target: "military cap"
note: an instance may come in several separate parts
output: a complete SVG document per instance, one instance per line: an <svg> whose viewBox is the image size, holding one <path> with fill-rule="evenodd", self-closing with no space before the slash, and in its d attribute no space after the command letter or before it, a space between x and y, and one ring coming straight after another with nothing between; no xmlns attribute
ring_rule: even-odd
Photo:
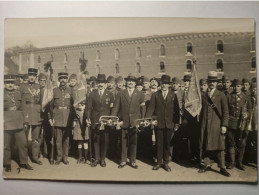
<svg viewBox="0 0 259 195"><path fill-rule="evenodd" d="M208 83L207 79L200 79L199 84L201 85L208 84Z"/></svg>
<svg viewBox="0 0 259 195"><path fill-rule="evenodd" d="M131 72L128 76L129 77L123 78L127 81L135 81L136 83L137 79Z"/></svg>
<svg viewBox="0 0 259 195"><path fill-rule="evenodd" d="M185 75L184 76L183 81L190 81L191 79L191 75L189 74Z"/></svg>
<svg viewBox="0 0 259 195"><path fill-rule="evenodd" d="M39 81L45 79L46 81L47 77L44 73L40 73L38 77L38 79Z"/></svg>
<svg viewBox="0 0 259 195"><path fill-rule="evenodd" d="M242 85L242 82L238 79L234 79L232 83L232 86Z"/></svg>
<svg viewBox="0 0 259 195"><path fill-rule="evenodd" d="M225 76L222 76L222 82L230 81L229 77Z"/></svg>
<svg viewBox="0 0 259 195"><path fill-rule="evenodd" d="M77 75L75 74L71 74L69 78L69 82L71 79L76 79L77 81Z"/></svg>
<svg viewBox="0 0 259 195"><path fill-rule="evenodd" d="M99 82L102 82L107 83L106 77L105 74L98 74L97 76L97 80L95 81Z"/></svg>
<svg viewBox="0 0 259 195"><path fill-rule="evenodd" d="M58 78L64 77L68 78L68 73L64 72L60 72L59 74L58 72Z"/></svg>
<svg viewBox="0 0 259 195"><path fill-rule="evenodd" d="M33 75L37 75L38 73L38 69L32 68L28 68L28 74Z"/></svg>
<svg viewBox="0 0 259 195"><path fill-rule="evenodd" d="M117 83L123 81L123 77L121 76L117 76L119 77L115 78L115 82Z"/></svg>
<svg viewBox="0 0 259 195"><path fill-rule="evenodd" d="M180 79L176 77L173 77L172 79L172 83L179 84L180 84Z"/></svg>
<svg viewBox="0 0 259 195"><path fill-rule="evenodd" d="M169 75L162 75L161 79L161 83L166 83L167 84L172 83L170 81L171 79Z"/></svg>
<svg viewBox="0 0 259 195"><path fill-rule="evenodd" d="M6 82L7 81L12 82L13 81L14 83L15 79L15 75L4 75L4 81Z"/></svg>
<svg viewBox="0 0 259 195"><path fill-rule="evenodd" d="M108 75L107 81L110 82L115 81L115 78L114 77L110 75L109 77Z"/></svg>
<svg viewBox="0 0 259 195"><path fill-rule="evenodd" d="M242 81L243 85L245 83L250 83L250 82L247 78L243 78Z"/></svg>
<svg viewBox="0 0 259 195"><path fill-rule="evenodd" d="M218 81L218 76L216 71L209 71L208 74L208 81Z"/></svg>

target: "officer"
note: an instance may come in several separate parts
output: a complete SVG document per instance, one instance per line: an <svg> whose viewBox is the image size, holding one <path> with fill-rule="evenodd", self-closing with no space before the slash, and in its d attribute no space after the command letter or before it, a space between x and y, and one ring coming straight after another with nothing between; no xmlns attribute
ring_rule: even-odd
<svg viewBox="0 0 259 195"><path fill-rule="evenodd" d="M200 88L201 92L207 92L208 87L208 83L207 79L200 79Z"/></svg>
<svg viewBox="0 0 259 195"><path fill-rule="evenodd" d="M11 172L11 141L14 136L14 138L18 149L19 155L19 161L20 167L29 170L33 169L28 163L28 153L26 135L23 128L24 122L23 115L21 109L21 94L19 90L14 90L14 82L15 78L14 75L4 75L4 162L3 164L6 172Z"/></svg>
<svg viewBox="0 0 259 195"><path fill-rule="evenodd" d="M233 169L235 165L241 170L245 170L245 168L243 164L243 158L245 150L247 137L249 132L247 128L249 123L249 113L251 110L251 103L248 98L248 96L244 94L241 90L242 90L242 84L240 80L236 79L235 79L232 84L233 88L233 92L232 92L227 96L228 100L229 114L229 122L228 126L229 128L227 132L227 141L229 146L230 160L230 164L226 167L229 169ZM236 147L237 147L239 151L237 161L237 165L236 164L235 153L236 153L235 148Z"/></svg>
<svg viewBox="0 0 259 195"><path fill-rule="evenodd" d="M100 116L110 116L112 107L113 107L114 101L114 97L112 93L105 89L106 87L107 80L106 79L105 74L98 74L97 79L97 83L98 89L94 91L93 91L89 94L88 109L88 116L90 117L91 123L91 128L94 133L94 139L95 157L95 161L92 166L96 167L99 162L101 166L105 168L106 164L105 160L108 148L109 141L109 137L108 130L107 126L104 127L104 130L99 130L99 126L95 124L100 122L99 121Z"/></svg>
<svg viewBox="0 0 259 195"><path fill-rule="evenodd" d="M42 100L43 92L40 86L40 85L35 83L37 76L38 70L34 68L29 68L28 71L28 83L24 83L20 88L22 100L22 109L24 113L25 119L25 128L28 129L27 135L28 137L28 141L31 141L32 163L33 162L37 164L42 165L42 163L39 159L40 149L40 139L41 127L43 119L43 116L41 110L41 104Z"/></svg>
<svg viewBox="0 0 259 195"><path fill-rule="evenodd" d="M231 93L232 92L231 85L232 84L230 79L226 76L224 76L222 77L223 91L225 95L227 95Z"/></svg>
<svg viewBox="0 0 259 195"><path fill-rule="evenodd" d="M55 164L58 165L60 164L62 160L65 165L69 164L68 158L69 144L69 136L71 133L71 129L73 125L73 121L75 118L75 110L73 107L73 93L71 89L72 88L67 87L68 77L68 73L64 72L60 72L59 74L58 72L58 79L60 83L59 87L53 89L53 99L50 103L50 108L51 118L49 121L51 126L54 126L55 132L55 140L56 144L57 158Z"/></svg>

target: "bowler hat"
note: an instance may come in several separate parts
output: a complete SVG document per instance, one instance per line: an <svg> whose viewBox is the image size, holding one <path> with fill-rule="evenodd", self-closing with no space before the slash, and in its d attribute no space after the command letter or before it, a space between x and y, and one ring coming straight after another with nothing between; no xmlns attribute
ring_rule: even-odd
<svg viewBox="0 0 259 195"><path fill-rule="evenodd" d="M183 81L190 81L191 79L191 75L189 74L185 75L184 76Z"/></svg>
<svg viewBox="0 0 259 195"><path fill-rule="evenodd" d="M37 75L38 73L38 69L32 68L28 68L28 74L33 75Z"/></svg>
<svg viewBox="0 0 259 195"><path fill-rule="evenodd" d="M58 78L64 77L68 78L68 73L66 72L61 72L59 73L58 74Z"/></svg>
<svg viewBox="0 0 259 195"><path fill-rule="evenodd" d="M218 76L216 71L209 71L208 74L208 81L218 81Z"/></svg>
<svg viewBox="0 0 259 195"><path fill-rule="evenodd" d="M4 81L6 82L7 81L11 82L12 80L14 83L15 79L15 75L4 75Z"/></svg>
<svg viewBox="0 0 259 195"><path fill-rule="evenodd" d="M129 76L124 79L127 81L133 81L137 82L137 81L136 77L131 74L133 73L131 73L128 75Z"/></svg>
<svg viewBox="0 0 259 195"><path fill-rule="evenodd" d="M107 83L106 77L105 74L98 74L97 76L97 80L95 81L103 83Z"/></svg>
<svg viewBox="0 0 259 195"><path fill-rule="evenodd" d="M167 84L172 83L170 81L171 79L169 75L162 75L161 79L161 83L166 83Z"/></svg>
<svg viewBox="0 0 259 195"><path fill-rule="evenodd" d="M176 77L173 77L172 79L172 83L179 84L180 84L180 79Z"/></svg>

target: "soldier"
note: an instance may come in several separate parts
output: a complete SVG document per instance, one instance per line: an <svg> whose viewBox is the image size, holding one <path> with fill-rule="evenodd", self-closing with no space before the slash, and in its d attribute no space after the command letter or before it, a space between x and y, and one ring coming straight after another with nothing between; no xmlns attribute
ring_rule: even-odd
<svg viewBox="0 0 259 195"><path fill-rule="evenodd" d="M24 113L25 119L25 128L28 129L27 135L28 137L28 141L31 141L31 145L32 161L33 162L37 164L42 165L42 163L39 159L40 149L40 139L41 127L43 119L42 113L41 110L41 105L43 92L40 86L40 85L35 83L37 76L38 70L34 68L29 68L28 71L28 83L24 83L20 88L22 100L22 109Z"/></svg>
<svg viewBox="0 0 259 195"><path fill-rule="evenodd" d="M200 118L201 122L200 123L200 134L199 143L200 149L204 158L204 162L205 166L201 168L198 172L203 173L207 171L212 165L211 157L215 157L213 156L216 155L220 169L220 173L225 176L230 177L230 174L226 171L225 166L225 155L224 151L225 149L225 145L224 134L226 133L228 124L228 110L227 99L225 95L217 89L216 90L218 80L217 76L217 72L211 70L208 74L208 85L209 87L207 92L202 94L202 108Z"/></svg>
<svg viewBox="0 0 259 195"><path fill-rule="evenodd" d="M230 161L230 165L226 168L231 169L233 169L236 163L235 158L235 146L238 148L239 152L237 160L237 168L241 170L245 170L245 168L243 164L243 158L245 150L246 142L248 136L249 130L248 132L247 126L249 122L249 113L251 110L251 103L246 95L241 91L242 89L242 84L240 80L235 79L233 82L233 92L230 93L227 98L228 98L229 116L229 122L228 126L229 128L227 132L227 141L229 145Z"/></svg>
<svg viewBox="0 0 259 195"><path fill-rule="evenodd" d="M60 83L59 87L53 89L53 99L50 103L50 108L51 118L49 121L51 126L54 126L55 132L55 137L57 157L55 164L58 165L60 164L62 160L65 165L69 164L68 158L69 144L69 136L71 133L71 129L73 125L73 121L75 118L75 111L73 107L73 93L71 89L72 88L67 87L68 77L68 73L64 72L60 72L59 74L58 72L58 78Z"/></svg>
<svg viewBox="0 0 259 195"><path fill-rule="evenodd" d="M117 116L117 115L121 109L121 117L123 122L122 131L122 138L121 136L122 144L121 161L119 167L117 168L123 168L127 163L126 164L127 160L128 149L129 149L130 161L130 166L136 169L139 167L136 164L137 138L137 133L135 125L135 120L141 118L141 111L140 107L145 105L144 101L144 97L143 93L135 89L135 86L137 81L136 77L131 74L129 74L129 75L126 79L125 77L127 89L120 91L117 95L115 105L112 111L112 116Z"/></svg>
<svg viewBox="0 0 259 195"><path fill-rule="evenodd" d="M156 165L153 168L153 170L158 170L163 165L164 169L169 172L171 169L168 164L169 163L170 143L174 127L178 126L179 116L179 109L177 100L176 96L173 92L169 90L170 80L170 76L164 74L161 79L161 89L153 94L152 95L149 106L147 110L146 117L150 118L155 115L157 119L158 124L157 135L157 156L158 160Z"/></svg>
<svg viewBox="0 0 259 195"><path fill-rule="evenodd" d="M227 95L231 93L232 92L231 85L231 81L227 76L223 76L222 79L223 89L222 89L225 95Z"/></svg>
<svg viewBox="0 0 259 195"><path fill-rule="evenodd" d="M251 85L248 79L244 78L242 80L242 84L243 86L242 91L245 95L250 96L251 94L251 86L250 88Z"/></svg>
<svg viewBox="0 0 259 195"><path fill-rule="evenodd" d="M89 95L88 109L89 117L91 121L91 128L94 133L94 137L95 159L95 163L94 161L93 165L95 168L99 162L102 167L106 167L106 163L105 160L108 148L109 140L108 128L105 125L104 130L98 130L99 126L95 124L100 122L99 121L100 116L110 116L111 112L111 108L113 107L114 102L114 98L112 93L105 89L106 87L107 80L106 79L105 74L98 74L97 79L97 85L98 89L94 91L92 91Z"/></svg>
<svg viewBox="0 0 259 195"><path fill-rule="evenodd" d="M207 92L208 87L208 83L207 79L200 79L200 90L203 92Z"/></svg>
<svg viewBox="0 0 259 195"><path fill-rule="evenodd" d="M26 135L23 128L24 122L23 115L21 109L21 94L19 90L14 90L14 82L15 78L14 75L4 75L4 160L3 165L6 172L11 172L11 140L14 136L18 150L19 154L19 161L20 167L29 170L33 169L28 163L28 153Z"/></svg>

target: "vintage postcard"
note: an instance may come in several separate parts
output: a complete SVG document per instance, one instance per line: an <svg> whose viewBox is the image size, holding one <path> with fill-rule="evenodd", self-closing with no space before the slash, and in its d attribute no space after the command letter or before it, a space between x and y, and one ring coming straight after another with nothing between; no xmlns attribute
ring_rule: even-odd
<svg viewBox="0 0 259 195"><path fill-rule="evenodd" d="M4 58L3 113L4 117L3 128L4 145L3 152L3 179L9 179L126 182L235 182L257 183L257 131L258 127L255 27L255 19L163 18L155 18L6 18L4 24Z"/></svg>

